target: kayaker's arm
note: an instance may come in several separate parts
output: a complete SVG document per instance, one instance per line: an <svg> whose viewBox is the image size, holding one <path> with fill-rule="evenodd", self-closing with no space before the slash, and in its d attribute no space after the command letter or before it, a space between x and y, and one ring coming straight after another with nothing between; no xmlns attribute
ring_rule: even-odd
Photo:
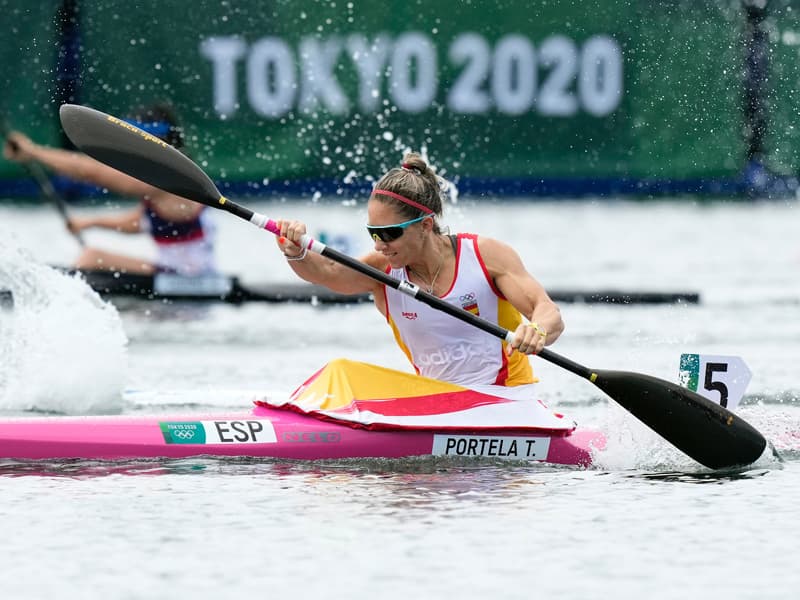
<svg viewBox="0 0 800 600"><path fill-rule="evenodd" d="M531 325L521 325L515 333L519 344L514 345L527 352L537 352L546 345L550 345L560 336L564 329L564 325L559 308L552 300L544 288L526 269L517 252L507 244L491 238L479 237L479 249L489 272L497 288L517 310L529 319Z"/></svg>
<svg viewBox="0 0 800 600"><path fill-rule="evenodd" d="M276 220L277 225L282 234L276 238L279 248L286 258L289 265L299 277L313 284L322 285L337 293L346 294L359 294L370 293L374 294L380 290L381 284L372 279L328 258L315 253L302 250L291 240L300 238L306 231L305 225L298 221ZM359 259L380 271L386 269L386 261L379 253L373 252Z"/></svg>
<svg viewBox="0 0 800 600"><path fill-rule="evenodd" d="M114 230L123 233L139 233L141 230L141 223L143 208L140 203L135 209L119 214L111 214L82 217L78 216L70 216L68 223L70 230L76 232L95 227Z"/></svg>
<svg viewBox="0 0 800 600"><path fill-rule="evenodd" d="M13 132L8 135L3 154L7 159L22 163L36 161L52 171L75 180L105 188L118 195L136 197L164 195L163 192L141 181L108 166L82 153L36 144L23 133Z"/></svg>

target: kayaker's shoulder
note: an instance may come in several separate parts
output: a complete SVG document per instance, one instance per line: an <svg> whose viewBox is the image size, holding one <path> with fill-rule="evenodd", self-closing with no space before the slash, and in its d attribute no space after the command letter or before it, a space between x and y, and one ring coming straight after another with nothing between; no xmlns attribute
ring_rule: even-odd
<svg viewBox="0 0 800 600"><path fill-rule="evenodd" d="M389 268L389 261L381 252L371 251L360 258L362 262L382 272L388 272ZM370 280L372 281L370 292L374 294L380 291L383 284L375 280Z"/></svg>
<svg viewBox="0 0 800 600"><path fill-rule="evenodd" d="M475 239L478 248L481 253L490 252L500 252L509 251L516 252L511 245L507 243L492 237L480 234L469 234L469 236Z"/></svg>
<svg viewBox="0 0 800 600"><path fill-rule="evenodd" d="M385 272L389 266L389 262L386 256L379 252L372 251L361 257L361 261L377 269Z"/></svg>
<svg viewBox="0 0 800 600"><path fill-rule="evenodd" d="M521 260L517 251L509 244L495 238L476 234L475 238L478 251L482 260L491 273L495 269L504 269L508 267L511 262L515 264Z"/></svg>

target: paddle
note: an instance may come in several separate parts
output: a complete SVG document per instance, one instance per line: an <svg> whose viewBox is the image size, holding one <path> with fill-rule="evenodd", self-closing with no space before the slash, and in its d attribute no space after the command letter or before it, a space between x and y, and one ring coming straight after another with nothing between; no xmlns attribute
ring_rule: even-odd
<svg viewBox="0 0 800 600"><path fill-rule="evenodd" d="M538 356L590 381L639 419L679 449L703 465L716 469L750 464L760 457L766 446L766 440L758 431L733 413L695 393L670 382L638 373L589 369L545 348ZM60 109L61 122L67 135L77 147L96 159L156 187L202 204L227 211L277 235L279 231L275 222L225 198L205 173L190 159L161 140L119 119L86 107L65 104ZM397 280L306 235L300 240L305 247L497 337L512 342L513 333L421 290L414 284Z"/></svg>
<svg viewBox="0 0 800 600"><path fill-rule="evenodd" d="M45 171L43 167L37 162L33 161L24 163L24 166L33 179L36 181L43 195L54 205L61 215L70 232L81 246L85 246L85 243L80 233L69 229L69 220L66 203L59 193L55 189ZM10 129L5 119L0 116L0 135L7 140ZM16 143L9 140L9 144L16 150Z"/></svg>

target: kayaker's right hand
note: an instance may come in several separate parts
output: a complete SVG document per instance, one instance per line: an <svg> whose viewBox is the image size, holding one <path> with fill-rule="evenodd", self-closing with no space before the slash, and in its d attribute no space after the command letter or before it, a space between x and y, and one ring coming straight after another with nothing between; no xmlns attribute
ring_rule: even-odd
<svg viewBox="0 0 800 600"><path fill-rule="evenodd" d="M300 221L292 220L277 220L276 223L280 231L280 235L275 238L279 248L288 258L297 257L304 253L304 249L300 245L301 237L306 234L307 230L306 225Z"/></svg>
<svg viewBox="0 0 800 600"><path fill-rule="evenodd" d="M537 354L545 347L547 340L547 333L545 329L540 326L535 322L526 323L520 324L515 331L515 338L513 343L507 345L505 353L509 356L516 350L525 354Z"/></svg>

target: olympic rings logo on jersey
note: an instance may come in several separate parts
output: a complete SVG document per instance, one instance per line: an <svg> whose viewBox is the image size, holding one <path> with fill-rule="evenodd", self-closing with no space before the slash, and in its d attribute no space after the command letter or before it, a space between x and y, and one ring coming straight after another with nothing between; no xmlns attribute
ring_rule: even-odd
<svg viewBox="0 0 800 600"><path fill-rule="evenodd" d="M462 308L467 311L479 317L480 313L479 307L477 301L477 296L475 292L470 292L459 296L459 301Z"/></svg>

